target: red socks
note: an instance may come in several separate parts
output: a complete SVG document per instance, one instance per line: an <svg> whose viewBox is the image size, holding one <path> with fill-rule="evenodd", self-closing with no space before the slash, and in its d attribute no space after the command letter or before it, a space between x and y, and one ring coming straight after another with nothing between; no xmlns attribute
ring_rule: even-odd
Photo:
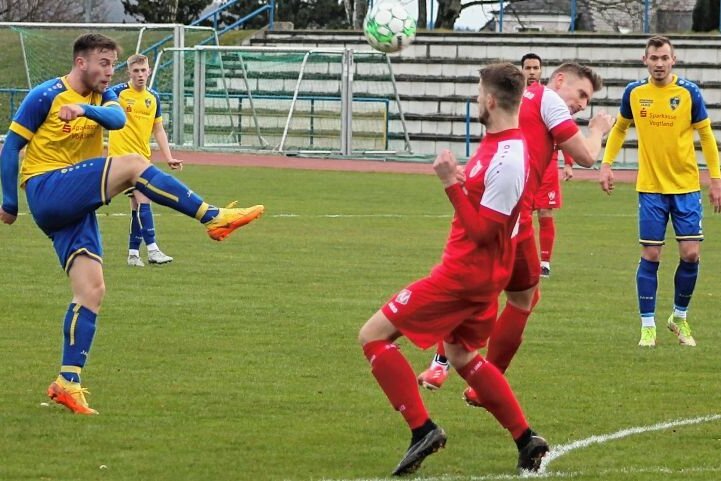
<svg viewBox="0 0 721 481"><path fill-rule="evenodd" d="M414 371L399 350L398 346L388 341L372 341L363 346L364 353L371 365L371 371L393 407L402 414L411 429L415 429L423 425L429 417L421 398Z"/></svg>
<svg viewBox="0 0 721 481"><path fill-rule="evenodd" d="M460 376L464 378L470 387L473 388L482 404L498 421L503 427L509 430L514 439L519 438L529 427L521 408L505 377L495 366L478 355L458 372Z"/></svg>
<svg viewBox="0 0 721 481"><path fill-rule="evenodd" d="M539 217L539 232L540 254L540 260L543 262L550 262L555 238L555 226L553 217Z"/></svg>
<svg viewBox="0 0 721 481"><path fill-rule="evenodd" d="M527 311L519 308L507 302L506 306L497 320L489 339L487 354L487 360L497 367L501 373L505 373L511 361L521 344L524 330L531 311Z"/></svg>

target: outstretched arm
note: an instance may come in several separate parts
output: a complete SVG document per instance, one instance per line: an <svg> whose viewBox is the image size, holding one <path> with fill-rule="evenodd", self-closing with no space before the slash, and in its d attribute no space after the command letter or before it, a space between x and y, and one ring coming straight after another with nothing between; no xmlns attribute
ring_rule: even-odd
<svg viewBox="0 0 721 481"><path fill-rule="evenodd" d="M14 132L9 131L6 136L5 142L0 155L0 171L3 195L2 206L0 210L0 220L7 224L11 224L15 221L18 211L18 188L19 154L23 147L27 144L27 140Z"/></svg>

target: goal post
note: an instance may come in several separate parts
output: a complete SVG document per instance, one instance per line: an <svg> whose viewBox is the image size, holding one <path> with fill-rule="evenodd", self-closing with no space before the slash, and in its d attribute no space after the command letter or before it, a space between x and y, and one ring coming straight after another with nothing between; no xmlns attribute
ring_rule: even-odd
<svg viewBox="0 0 721 481"><path fill-rule="evenodd" d="M155 62L158 53L165 47L192 46L210 42L217 45L217 37L212 27L205 27L168 24L85 24L0 22L0 40L4 48L0 52L0 62L6 69L13 68L17 71L9 76L11 85L0 85L0 87L13 87L26 86L30 88L48 79L67 73L72 63L72 46L75 39L83 33L94 32L105 34L118 42L122 50L116 75L124 70L124 58L134 53L143 53L149 56L151 63Z"/></svg>
<svg viewBox="0 0 721 481"><path fill-rule="evenodd" d="M182 98L173 93L173 105L178 109L172 124L182 130L183 144L197 148L228 148L251 151L271 151L283 153L353 155L368 153L411 152L410 145L390 63L384 53L358 51L348 48L294 48L215 46L203 46L164 49L159 58L183 55L185 68ZM181 87L177 82L158 73L151 78L150 85L160 92L179 92Z"/></svg>

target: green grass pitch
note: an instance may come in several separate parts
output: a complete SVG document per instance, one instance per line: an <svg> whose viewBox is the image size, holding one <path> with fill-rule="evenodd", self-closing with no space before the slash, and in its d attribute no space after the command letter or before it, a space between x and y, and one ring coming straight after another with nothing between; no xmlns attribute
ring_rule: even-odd
<svg viewBox="0 0 721 481"><path fill-rule="evenodd" d="M56 406L43 407L45 388L55 376L60 358L62 317L70 299L69 288L49 242L26 214L12 227L0 226L3 334L0 338L4 385L0 393L0 480L349 480L386 478L407 446L409 435L400 415L393 411L372 377L356 341L357 329L392 293L428 271L439 258L453 210L433 176L348 173L188 166L179 176L211 202L266 203L267 216L219 244L209 240L199 225L162 207L155 208L159 244L176 262L159 268L130 269L125 265L128 217L126 199L118 198L99 214L104 239L107 293L84 380L99 417L77 417ZM636 347L639 333L635 296L635 270L638 259L635 191L624 184L609 198L593 182L564 183L565 206L557 215L558 236L551 279L543 281L543 298L529 325L525 342L507 375L533 426L553 444L562 444L631 427L721 413L721 318L718 286L721 281L721 219L706 211L701 275L689 315L699 347L680 348L671 334L659 328L659 347L648 351ZM704 480L721 478L721 421L715 421L636 435L569 452L549 465L549 479ZM516 453L511 439L486 412L465 406L461 400L462 383L455 373L441 392L423 394L432 416L449 434L448 448L428 459L417 476L445 480L513 479ZM677 255L671 241L659 274L659 325L670 312ZM423 369L431 356L402 341L402 348L417 370Z"/></svg>

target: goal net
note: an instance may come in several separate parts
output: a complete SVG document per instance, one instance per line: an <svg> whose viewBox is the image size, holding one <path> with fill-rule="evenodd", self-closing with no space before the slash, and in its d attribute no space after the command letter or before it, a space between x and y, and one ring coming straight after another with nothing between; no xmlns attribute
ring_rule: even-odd
<svg viewBox="0 0 721 481"><path fill-rule="evenodd" d="M117 41L122 49L118 67L114 80L121 81L125 80L123 60L132 54L140 52L150 56L151 65L155 63L157 55L163 48L191 46L202 44L216 44L215 31L209 27L176 26L172 24L65 24L40 23L0 23L0 37L3 47L0 51L0 65L12 66L12 74L3 76L3 83L0 87L32 87L48 79L66 74L72 65L72 46L75 39L83 33L92 32L102 33Z"/></svg>
<svg viewBox="0 0 721 481"><path fill-rule="evenodd" d="M263 150L290 153L316 153L341 154L410 151L390 64L384 54L373 52L358 52L348 49L285 49L262 47L199 47L192 49L167 49L160 59L182 53L185 71L184 96L182 103L182 143L200 147L230 148L254 151ZM173 80L166 72L159 72L152 80L153 87L160 92L170 92Z"/></svg>

